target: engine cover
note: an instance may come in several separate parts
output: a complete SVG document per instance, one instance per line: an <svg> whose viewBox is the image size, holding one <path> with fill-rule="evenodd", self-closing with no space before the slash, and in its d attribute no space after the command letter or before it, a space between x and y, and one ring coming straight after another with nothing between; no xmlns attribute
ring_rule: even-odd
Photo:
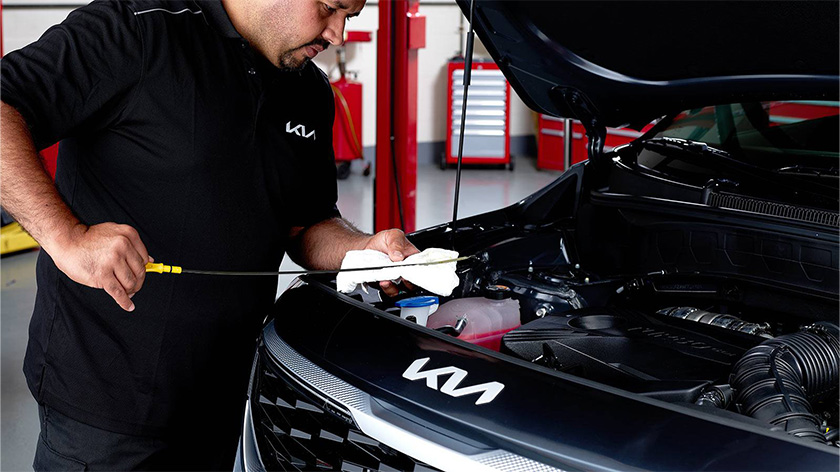
<svg viewBox="0 0 840 472"><path fill-rule="evenodd" d="M726 382L734 364L750 348L762 342L763 338L684 320L646 314L633 310L610 308L589 308L571 312L564 316L550 316L528 323L504 336L501 349L518 357L578 376L634 392L670 401L694 401L706 385Z"/></svg>

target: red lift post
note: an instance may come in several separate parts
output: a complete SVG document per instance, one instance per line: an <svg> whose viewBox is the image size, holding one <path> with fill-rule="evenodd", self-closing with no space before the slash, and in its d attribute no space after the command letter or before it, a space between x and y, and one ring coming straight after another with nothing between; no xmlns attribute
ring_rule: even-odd
<svg viewBox="0 0 840 472"><path fill-rule="evenodd" d="M407 234L416 230L417 122L418 50L425 47L425 17L418 14L419 0L379 1L379 24L377 52L378 65L377 76L377 119L376 164L374 200L374 231L392 228L402 228Z"/></svg>

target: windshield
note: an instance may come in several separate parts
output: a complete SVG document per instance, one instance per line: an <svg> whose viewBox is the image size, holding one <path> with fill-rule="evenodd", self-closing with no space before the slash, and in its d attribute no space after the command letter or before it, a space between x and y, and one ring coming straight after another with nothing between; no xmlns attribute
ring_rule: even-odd
<svg viewBox="0 0 840 472"><path fill-rule="evenodd" d="M628 155L643 170L683 184L704 188L714 184L736 194L780 202L836 211L838 200L838 152L840 103L833 101L773 101L719 105L684 111L675 115L667 116L646 135L634 142Z"/></svg>
<svg viewBox="0 0 840 472"><path fill-rule="evenodd" d="M720 105L685 111L673 117L669 125L652 138L674 138L705 143L712 147L725 151L732 157L740 161L766 169L785 172L793 168L800 170L836 169L838 158L838 116L840 112L840 103L835 101L774 101Z"/></svg>

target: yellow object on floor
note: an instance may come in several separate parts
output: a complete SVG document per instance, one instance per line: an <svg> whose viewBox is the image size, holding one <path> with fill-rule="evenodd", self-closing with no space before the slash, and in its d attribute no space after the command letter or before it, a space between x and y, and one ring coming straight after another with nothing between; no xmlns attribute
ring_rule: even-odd
<svg viewBox="0 0 840 472"><path fill-rule="evenodd" d="M0 255L5 255L25 250L32 249L39 247L38 243L16 222L0 227Z"/></svg>

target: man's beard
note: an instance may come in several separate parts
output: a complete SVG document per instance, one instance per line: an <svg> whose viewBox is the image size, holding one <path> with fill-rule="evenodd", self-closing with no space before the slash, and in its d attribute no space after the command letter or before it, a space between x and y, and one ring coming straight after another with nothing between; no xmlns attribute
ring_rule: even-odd
<svg viewBox="0 0 840 472"><path fill-rule="evenodd" d="M318 39L293 49L282 53L279 59L279 69L286 71L300 71L311 61L310 57L306 56L302 59L298 59L295 55L297 52L307 47L317 45L321 46L324 51L331 45L326 41L322 39Z"/></svg>
<svg viewBox="0 0 840 472"><path fill-rule="evenodd" d="M305 57L301 60L295 57L294 54L295 50L284 53L281 56L279 62L279 69L283 71L300 71L310 62L311 58Z"/></svg>

